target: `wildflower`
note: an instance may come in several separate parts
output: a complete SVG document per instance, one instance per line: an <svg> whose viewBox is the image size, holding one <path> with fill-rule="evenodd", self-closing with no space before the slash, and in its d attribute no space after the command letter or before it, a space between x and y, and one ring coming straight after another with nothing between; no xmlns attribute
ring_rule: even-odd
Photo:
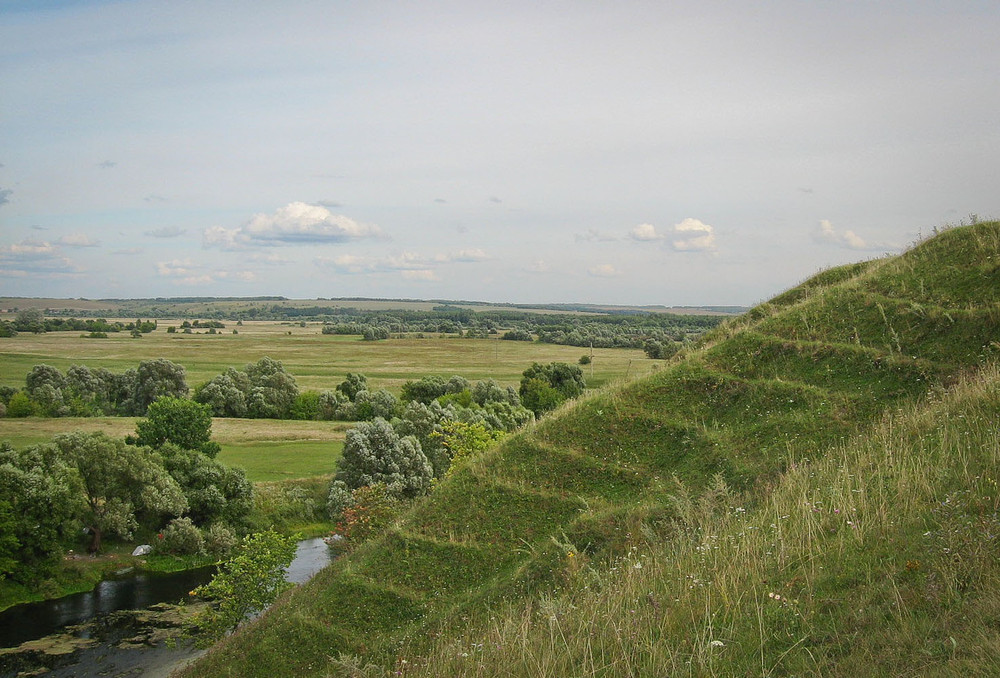
<svg viewBox="0 0 1000 678"><path fill-rule="evenodd" d="M709 643L711 647L725 647L725 645L723 641L719 640L713 640Z"/></svg>

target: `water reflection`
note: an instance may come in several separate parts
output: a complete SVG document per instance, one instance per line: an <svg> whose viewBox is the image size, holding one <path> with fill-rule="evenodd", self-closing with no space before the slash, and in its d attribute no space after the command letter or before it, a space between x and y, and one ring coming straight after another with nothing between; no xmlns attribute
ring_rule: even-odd
<svg viewBox="0 0 1000 678"><path fill-rule="evenodd" d="M120 610L142 609L163 602L175 603L188 598L188 592L209 580L215 571L215 566L168 574L133 572L102 581L94 590L58 599L19 605L0 613L0 647L15 647L26 641L44 637L67 626L81 624L108 613ZM299 542L295 558L289 568L286 577L291 583L303 583L330 562L329 549L320 538Z"/></svg>

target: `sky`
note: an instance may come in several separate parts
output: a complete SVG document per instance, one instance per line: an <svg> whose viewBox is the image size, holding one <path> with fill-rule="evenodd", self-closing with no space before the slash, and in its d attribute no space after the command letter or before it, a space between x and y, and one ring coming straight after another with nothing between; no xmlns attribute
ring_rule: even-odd
<svg viewBox="0 0 1000 678"><path fill-rule="evenodd" d="M1000 215L1000 62L994 45L1000 30L1000 2L947 1L575 2L166 0L0 0L0 296L99 298L280 295L292 298L369 297L544 303L748 305L765 300L827 267L895 253L942 227Z"/></svg>

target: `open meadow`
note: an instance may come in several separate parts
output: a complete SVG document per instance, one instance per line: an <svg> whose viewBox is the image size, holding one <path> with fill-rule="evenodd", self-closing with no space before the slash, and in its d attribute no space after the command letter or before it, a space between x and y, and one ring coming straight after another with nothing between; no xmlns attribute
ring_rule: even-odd
<svg viewBox="0 0 1000 678"><path fill-rule="evenodd" d="M217 458L225 464L243 468L252 482L285 480L332 474L342 451L345 433L352 424L348 422L214 418L212 426L212 439L220 444L222 450ZM55 435L72 431L103 432L112 437L121 438L135 433L137 417L46 418L31 417L27 418L0 418L0 441L10 442L16 449L47 442Z"/></svg>
<svg viewBox="0 0 1000 678"><path fill-rule="evenodd" d="M323 335L320 322L298 323L250 320L239 326L230 322L214 335L200 329L190 334L166 332L167 326L179 327L181 321L160 320L158 329L137 339L124 332L101 339L84 338L77 332L24 333L0 340L0 385L23 387L26 374L34 365L49 364L64 371L73 363L118 372L135 367L144 359L166 358L185 367L189 386L196 387L231 367L240 368L265 356L281 361L302 390L334 389L349 372L364 374L373 388L385 388L398 394L403 382L431 375L448 376L458 374L472 381L493 378L505 385L518 385L522 372L534 362L546 363L556 361L574 364L591 349L571 346L492 339L468 339L447 335L410 336L380 341L365 341L354 335ZM583 370L589 386L595 387L621 376L650 373L655 363L639 349L594 349L592 363Z"/></svg>
<svg viewBox="0 0 1000 678"><path fill-rule="evenodd" d="M591 350L578 347L494 339L468 339L445 335L411 336L373 342L355 336L322 335L322 324L256 321L228 325L214 335L203 331L166 333L167 326L179 327L182 321L160 320L158 329L137 339L124 332L101 339L82 338L78 332L23 333L0 340L0 384L22 389L27 373L37 364L48 364L65 372L73 363L120 373L147 359L166 358L185 367L189 386L193 389L231 367L240 368L265 356L281 361L302 390L334 389L349 372L364 374L373 388L385 388L398 394L404 382L435 374L446 378L457 373L472 381L490 378L516 387L523 371L533 363L558 361L574 364ZM216 418L213 422L213 439L221 445L220 461L244 468L253 482L292 479L333 473L350 423ZM126 417L73 418L31 418L26 419L0 418L0 441L9 441L16 447L45 442L58 433L73 431L103 431L118 438L135 432L135 419ZM592 363L583 367L589 386L597 386L621 377L649 373L658 364L636 349L594 349Z"/></svg>

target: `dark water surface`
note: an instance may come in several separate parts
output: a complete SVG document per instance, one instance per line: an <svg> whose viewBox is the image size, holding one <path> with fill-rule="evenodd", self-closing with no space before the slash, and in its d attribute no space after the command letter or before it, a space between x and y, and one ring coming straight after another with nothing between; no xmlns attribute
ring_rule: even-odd
<svg viewBox="0 0 1000 678"><path fill-rule="evenodd" d="M188 599L191 590L209 581L217 569L213 566L173 573L128 572L100 582L94 590L61 598L17 605L0 613L0 647L15 647L26 641L48 636L67 626L85 623L100 615L121 610L143 609L161 602L175 603Z"/></svg>
<svg viewBox="0 0 1000 678"><path fill-rule="evenodd" d="M0 647L15 647L27 641L43 638L71 626L97 621L112 612L144 609L159 603L175 603L188 599L191 590L210 580L216 569L212 566L168 574L128 571L101 582L94 590L57 599L19 605L0 613ZM144 656L159 663L169 651L161 648L119 650L103 643L99 651L104 667L76 664L70 669L57 670L48 675L84 676L109 675L107 662L125 662L133 668L125 675L145 675L142 665ZM330 562L330 550L320 537L299 542L295 558L288 569L286 579L293 583L304 583ZM77 637L89 637L89 632L83 629L76 632ZM191 650L179 650L190 656ZM88 655L94 651L83 651Z"/></svg>

